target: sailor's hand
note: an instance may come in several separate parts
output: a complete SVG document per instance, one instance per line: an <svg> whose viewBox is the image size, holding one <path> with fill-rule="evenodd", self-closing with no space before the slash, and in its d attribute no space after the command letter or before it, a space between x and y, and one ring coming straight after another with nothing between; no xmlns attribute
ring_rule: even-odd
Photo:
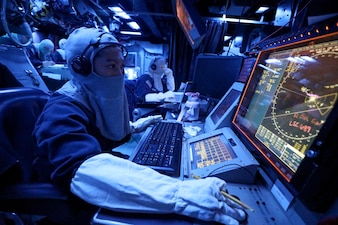
<svg viewBox="0 0 338 225"><path fill-rule="evenodd" d="M55 62L53 61L43 61L42 64L43 67L47 67L55 65Z"/></svg>
<svg viewBox="0 0 338 225"><path fill-rule="evenodd" d="M165 98L165 94L161 92L157 93L150 93L145 95L145 101L148 102L160 102L164 100Z"/></svg>

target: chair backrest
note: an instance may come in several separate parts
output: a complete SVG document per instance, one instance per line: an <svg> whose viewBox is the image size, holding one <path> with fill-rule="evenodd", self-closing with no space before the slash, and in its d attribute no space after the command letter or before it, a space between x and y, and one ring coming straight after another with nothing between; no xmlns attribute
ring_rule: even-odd
<svg viewBox="0 0 338 225"><path fill-rule="evenodd" d="M32 164L35 158L36 145L34 140L32 134L36 121L49 97L49 94L39 89L24 87L20 87L18 88L8 88L0 89L0 158L0 175L6 174L6 178L12 179L12 182L29 182L32 178ZM3 180L0 183L7 182Z"/></svg>
<svg viewBox="0 0 338 225"><path fill-rule="evenodd" d="M11 212L45 216L53 224L67 224L76 225L89 224L92 217L97 210L96 206L91 205L76 197L62 192L52 183L38 182L34 180L32 163L35 159L36 144L32 134L36 121L50 96L45 92L40 89L36 89L27 87L21 87L17 88L12 88L0 89L0 210L6 212Z"/></svg>

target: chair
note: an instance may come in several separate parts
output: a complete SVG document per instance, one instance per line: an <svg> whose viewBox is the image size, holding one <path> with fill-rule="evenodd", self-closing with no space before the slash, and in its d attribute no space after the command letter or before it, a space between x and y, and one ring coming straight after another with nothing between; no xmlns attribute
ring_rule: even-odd
<svg viewBox="0 0 338 225"><path fill-rule="evenodd" d="M1 217L5 221L11 220L11 224L21 225L24 221L17 215L34 215L34 218L38 217L52 222L52 224L89 224L92 217L96 211L97 207L92 206L73 196L64 193L51 183L45 183L37 182L34 176L32 165L35 157L34 153L36 148L32 133L36 121L50 95L40 89L24 87L18 88L6 88L0 89L0 190L0 225L1 223Z"/></svg>

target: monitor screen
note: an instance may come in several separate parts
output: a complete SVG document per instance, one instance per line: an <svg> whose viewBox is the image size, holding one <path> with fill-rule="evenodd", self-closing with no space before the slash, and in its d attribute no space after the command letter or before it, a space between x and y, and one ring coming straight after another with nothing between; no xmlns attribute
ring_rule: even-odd
<svg viewBox="0 0 338 225"><path fill-rule="evenodd" d="M226 56L200 55L196 57L193 78L192 89L195 91L200 93L201 97L213 99L220 100L229 89L233 83L237 80L242 66L243 57L237 56Z"/></svg>
<svg viewBox="0 0 338 225"><path fill-rule="evenodd" d="M266 164L276 173L278 178L299 190L312 173L316 170L314 163L309 163L313 170L305 169L305 161L315 159L310 153L318 151L323 154L331 150L327 148L327 142L332 141L328 138L336 119L336 112L332 113L336 104L338 95L338 34L335 33L261 51L258 56L256 64L244 90L234 117L232 123L244 142L249 146L251 150L258 153ZM296 180L303 179L303 183Z"/></svg>
<svg viewBox="0 0 338 225"><path fill-rule="evenodd" d="M231 126L231 120L233 116L235 108L236 108L241 94L244 86L244 84L240 82L235 82L226 93L222 98L212 110L206 118L205 121L204 127L204 131L207 132L227 126Z"/></svg>
<svg viewBox="0 0 338 225"><path fill-rule="evenodd" d="M192 151L194 162L191 169L202 168L212 165L218 164L222 162L231 160L238 157L234 151L228 143L223 134L218 134L213 136L190 143L190 147Z"/></svg>
<svg viewBox="0 0 338 225"><path fill-rule="evenodd" d="M174 0L173 2L172 0L174 12L178 22L182 29L189 43L193 49L196 49L201 43L206 35L206 30L205 25L202 20L197 11L191 4L189 0Z"/></svg>

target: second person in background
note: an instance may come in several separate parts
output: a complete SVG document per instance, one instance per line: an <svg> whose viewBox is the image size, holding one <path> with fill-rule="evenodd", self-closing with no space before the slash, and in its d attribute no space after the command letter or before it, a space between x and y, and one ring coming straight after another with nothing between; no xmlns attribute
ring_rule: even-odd
<svg viewBox="0 0 338 225"><path fill-rule="evenodd" d="M147 95L153 93L165 93L169 91L175 91L175 80L173 75L173 71L167 67L167 63L165 57L154 57L149 64L148 72L146 72L137 79L135 91L137 102L145 102L147 99ZM152 95L150 100L157 101L161 101L162 95Z"/></svg>

